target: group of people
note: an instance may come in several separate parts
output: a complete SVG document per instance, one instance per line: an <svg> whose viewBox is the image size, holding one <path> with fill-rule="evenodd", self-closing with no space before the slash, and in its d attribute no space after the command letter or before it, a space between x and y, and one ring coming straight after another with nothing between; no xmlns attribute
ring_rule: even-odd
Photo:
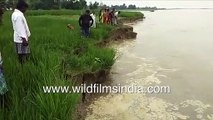
<svg viewBox="0 0 213 120"><path fill-rule="evenodd" d="M23 1L19 1L17 4L16 8L13 13L11 18L14 32L14 40L16 51L17 52L20 63L23 63L26 57L30 52L30 49L28 43L29 38L31 34L28 26L27 21L24 15L24 14L28 8L29 7L27 3ZM85 37L89 37L90 33L90 27L96 27L96 16L94 12L91 13L90 10L86 10L84 14L80 16L79 21L78 21L82 31L82 33ZM100 23L116 25L117 23L118 16L119 12L114 9L111 11L108 9L103 10L99 11L101 12L99 17Z"/></svg>
<svg viewBox="0 0 213 120"><path fill-rule="evenodd" d="M96 28L97 27L96 22L96 17L95 12L90 12L90 10L86 10L86 12L82 15L80 16L79 20L79 24L81 28L82 32L82 35L86 37L88 37L90 34L90 27ZM105 10L101 9L99 15L99 22L105 24L113 25L117 25L118 23L118 16L120 13L120 11L115 11L117 10L113 9L110 11L107 7Z"/></svg>
<svg viewBox="0 0 213 120"><path fill-rule="evenodd" d="M118 16L120 13L120 11L117 11L113 8L110 12L110 9L108 8L103 9L105 10L102 9L100 10L99 15L99 22L102 23L106 24L117 25L118 23Z"/></svg>
<svg viewBox="0 0 213 120"><path fill-rule="evenodd" d="M31 35L26 18L25 18L24 14L28 8L29 7L27 3L23 1L19 1L17 4L16 8L12 14L11 20L12 22L14 33L14 43L16 50L17 56L18 54L18 59L21 64L23 64L26 58L30 52L30 48L28 43L30 35ZM84 14L80 16L79 21L78 21L82 31L82 33L85 37L89 37L90 33L90 27L92 27L96 28L96 17L94 13L95 12L90 13L90 10L86 10ZM115 25L119 24L117 22L119 12L114 9L110 12L110 10L109 9L105 9L103 12L102 9L99 17L100 23ZM6 84L3 78L2 64L2 60L0 56L0 94L4 94L7 91ZM2 18L3 11L0 11L0 21Z"/></svg>

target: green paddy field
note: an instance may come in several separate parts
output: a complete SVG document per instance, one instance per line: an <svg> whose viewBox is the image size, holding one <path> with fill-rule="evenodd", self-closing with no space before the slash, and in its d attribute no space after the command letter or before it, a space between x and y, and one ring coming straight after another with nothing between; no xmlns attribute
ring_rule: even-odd
<svg viewBox="0 0 213 120"><path fill-rule="evenodd" d="M7 83L9 91L4 97L0 96L0 98L3 103L0 107L0 120L42 120L68 120L72 119L72 116L80 99L81 95L79 94L44 94L42 86L71 86L74 84L72 80L66 80L65 75L67 71L74 73L80 74L97 71L103 69L110 69L115 61L115 56L116 52L112 48L104 47L98 47L96 43L109 37L109 32L117 27L108 25L98 24L98 28L92 29L90 38L85 38L81 36L80 29L78 22L78 18L82 11L62 10L51 10L49 11L39 10L37 11L27 11L26 16L32 35L30 38L31 55L24 65L20 65L17 58L13 41L13 32L10 17L13 12L5 12L3 21L4 23L0 28L0 49L4 62L4 73ZM135 17L139 15L144 16L140 13L128 12L122 12L120 17ZM74 26L74 30L67 30L67 24L70 24Z"/></svg>

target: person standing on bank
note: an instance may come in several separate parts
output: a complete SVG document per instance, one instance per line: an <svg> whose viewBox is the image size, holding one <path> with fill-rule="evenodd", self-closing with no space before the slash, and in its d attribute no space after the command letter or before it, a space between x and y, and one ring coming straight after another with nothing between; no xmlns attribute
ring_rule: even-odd
<svg viewBox="0 0 213 120"><path fill-rule="evenodd" d="M120 12L121 11L116 11L115 14L115 22L114 20L115 23L113 24L118 25L118 19Z"/></svg>
<svg viewBox="0 0 213 120"><path fill-rule="evenodd" d="M106 8L104 13L103 14L103 20L104 18L103 23L106 24L110 24L110 13L109 8Z"/></svg>
<svg viewBox="0 0 213 120"><path fill-rule="evenodd" d="M96 28L97 27L96 22L96 16L94 11L89 15L92 17L93 21L93 23L91 27Z"/></svg>
<svg viewBox="0 0 213 120"><path fill-rule="evenodd" d="M90 28L93 24L94 22L91 16L90 15L90 10L86 10L85 14L80 16L79 20L79 24L81 28L83 36L88 37L89 37L90 33Z"/></svg>
<svg viewBox="0 0 213 120"><path fill-rule="evenodd" d="M99 12L99 23L103 23L103 10L102 8Z"/></svg>
<svg viewBox="0 0 213 120"><path fill-rule="evenodd" d="M28 8L29 7L27 3L23 1L19 1L17 4L16 8L13 13L11 18L13 26L14 34L14 40L16 48L16 51L18 55L19 61L22 65L23 64L25 59L26 59L27 55L30 54L30 48L28 43L30 35L31 35L26 19L24 15L24 14Z"/></svg>
<svg viewBox="0 0 213 120"><path fill-rule="evenodd" d="M115 8L113 8L113 9L110 13L110 19L111 25L115 25L115 11L116 13Z"/></svg>

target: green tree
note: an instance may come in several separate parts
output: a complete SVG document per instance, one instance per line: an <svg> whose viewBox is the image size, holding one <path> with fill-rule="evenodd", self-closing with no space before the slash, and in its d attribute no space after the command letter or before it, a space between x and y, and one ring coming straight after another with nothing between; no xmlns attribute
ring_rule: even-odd
<svg viewBox="0 0 213 120"><path fill-rule="evenodd" d="M84 0L68 0L70 1L66 1L62 2L62 8L69 9L82 9L87 7L87 2Z"/></svg>
<svg viewBox="0 0 213 120"><path fill-rule="evenodd" d="M136 9L136 5L134 5L130 4L128 7L128 9Z"/></svg>
<svg viewBox="0 0 213 120"><path fill-rule="evenodd" d="M90 2L89 8L92 9L97 9L99 7L99 3L97 2L93 2L95 3Z"/></svg>

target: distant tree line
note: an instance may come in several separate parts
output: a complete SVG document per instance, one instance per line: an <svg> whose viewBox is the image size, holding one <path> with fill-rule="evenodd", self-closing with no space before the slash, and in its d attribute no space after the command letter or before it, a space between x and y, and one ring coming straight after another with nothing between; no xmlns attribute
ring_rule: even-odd
<svg viewBox="0 0 213 120"><path fill-rule="evenodd" d="M11 0L0 0L0 9L5 8L12 8L13 6L13 1Z"/></svg>
<svg viewBox="0 0 213 120"><path fill-rule="evenodd" d="M95 9L99 8L101 4L97 2L92 3L91 1L89 4L89 8L91 9Z"/></svg>
<svg viewBox="0 0 213 120"><path fill-rule="evenodd" d="M133 5L131 4L127 6L126 4L120 5L110 6L112 7L107 6L102 3L96 2L92 3L91 1L87 6L87 4L86 0L25 0L26 2L30 4L30 9L38 10L39 9L49 10L50 9L74 9L74 10L90 8L91 9L95 9L107 7L111 8L120 9L135 9L137 8L136 5ZM0 0L0 7L3 8L9 9L14 8L15 4L20 0Z"/></svg>
<svg viewBox="0 0 213 120"><path fill-rule="evenodd" d="M50 9L63 9L61 8L66 9L82 9L87 7L87 2L84 0L24 0L30 5L30 9L36 9L34 10L41 9L47 10ZM14 8L15 4L20 0L0 0L0 3L1 7L8 9L10 8ZM94 4L90 4L93 6L94 6Z"/></svg>
<svg viewBox="0 0 213 120"><path fill-rule="evenodd" d="M112 5L111 8L120 9L137 9L136 5L133 5L131 4L127 6L128 5L125 4L121 5Z"/></svg>

